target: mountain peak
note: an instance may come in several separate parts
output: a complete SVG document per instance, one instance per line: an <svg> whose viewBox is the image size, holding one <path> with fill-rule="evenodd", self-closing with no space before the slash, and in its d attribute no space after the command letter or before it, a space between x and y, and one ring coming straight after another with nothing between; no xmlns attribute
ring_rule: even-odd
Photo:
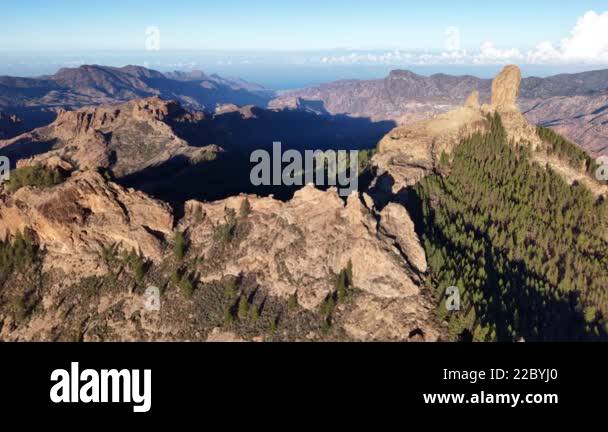
<svg viewBox="0 0 608 432"><path fill-rule="evenodd" d="M500 110L509 110L516 109L516 104L522 79L522 75L518 66L514 65L508 65L497 75L492 84L492 105Z"/></svg>
<svg viewBox="0 0 608 432"><path fill-rule="evenodd" d="M405 80L403 79L412 80L419 80L424 78L424 77L413 72L409 70L392 70L389 75L389 79L398 79Z"/></svg>

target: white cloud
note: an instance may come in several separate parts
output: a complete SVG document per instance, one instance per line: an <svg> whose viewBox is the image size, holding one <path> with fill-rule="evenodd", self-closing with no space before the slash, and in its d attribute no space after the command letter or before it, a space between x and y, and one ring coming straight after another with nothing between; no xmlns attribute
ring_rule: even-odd
<svg viewBox="0 0 608 432"><path fill-rule="evenodd" d="M570 37L562 39L558 47L554 47L551 42L543 42L534 49L528 53L528 61L532 63L571 62L598 63L604 63L608 62L608 11L600 14L593 11L589 11L583 16L579 18L576 25L572 31Z"/></svg>
<svg viewBox="0 0 608 432"><path fill-rule="evenodd" d="M490 65L514 63L537 64L576 63L608 64L608 11L600 14L590 10L583 16L579 18L569 37L564 38L557 44L547 41L539 43L534 49L524 52L517 48L503 47L498 47L491 41L484 42L477 51L471 52L460 48L461 33L457 27L449 27L444 31L445 41L445 51L432 53L410 52L400 50L367 52L359 51L343 54L335 54L316 59L325 64L375 64L408 65L465 64Z"/></svg>
<svg viewBox="0 0 608 432"><path fill-rule="evenodd" d="M473 63L478 64L488 64L509 62L523 59L524 57L517 48L502 49L495 47L493 42L487 41L481 44L480 52L473 57Z"/></svg>

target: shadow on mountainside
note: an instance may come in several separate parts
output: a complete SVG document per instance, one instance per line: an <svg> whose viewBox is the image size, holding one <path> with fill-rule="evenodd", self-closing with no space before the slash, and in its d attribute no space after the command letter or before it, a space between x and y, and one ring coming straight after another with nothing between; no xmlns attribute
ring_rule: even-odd
<svg viewBox="0 0 608 432"><path fill-rule="evenodd" d="M373 122L368 118L358 118L345 115L322 115L312 112L288 109L278 110L268 110L253 106L216 115L198 122L169 122L175 133L191 145L200 147L212 144L220 146L228 152L243 151L249 153L257 149L271 149L273 142L281 141L283 149L356 150L374 148L380 139L397 125L392 121Z"/></svg>
<svg viewBox="0 0 608 432"><path fill-rule="evenodd" d="M263 148L271 153L273 142L281 142L283 151L293 149L301 151L310 150L361 150L375 148L379 140L396 126L393 121L373 122L369 119L344 116L319 115L307 112L293 110L271 111L253 107L248 116L239 111L222 114L195 124L171 124L177 135L186 140L192 145L201 147L215 143L227 151L213 160L192 165L180 157L117 180L123 185L144 191L155 197L179 206L188 200L214 201L243 193L248 193L263 196L273 195L278 199L288 200L299 187L267 186L260 187L251 185L250 172L254 165L250 161L250 153Z"/></svg>
<svg viewBox="0 0 608 432"><path fill-rule="evenodd" d="M481 288L484 298L489 300L482 306L477 306L476 311L482 325L494 325L496 330L496 340L500 342L512 342L511 331L515 330L528 342L561 341L608 341L608 335L604 329L600 329L597 333L590 330L582 311L583 302L578 291L573 291L560 298L549 293L540 292L528 286L529 279L543 279L520 260L511 260L498 255L497 249L492 247L492 241L486 232L476 231L476 235L486 246L484 253L485 265L483 269L487 275L487 279ZM417 233L429 255L428 243L424 241L433 238L435 248L443 248L455 254L465 255L471 252L460 247L448 238L434 222L433 218L425 219L422 209L425 203L414 187L402 190L393 199L405 207L412 218ZM506 297L499 289L499 280L509 280L513 287ZM468 329L464 329L459 338L464 342L472 342L472 335ZM441 269L431 269L435 272Z"/></svg>
<svg viewBox="0 0 608 432"><path fill-rule="evenodd" d="M51 140L42 142L38 142L33 145L30 140L24 139L20 139L9 146L0 149L0 156L5 156L9 158L11 165L11 169L15 168L18 161L24 159L26 159L51 151L56 144L56 140Z"/></svg>
<svg viewBox="0 0 608 432"><path fill-rule="evenodd" d="M10 128L4 131L6 133L0 135L0 139L7 140L40 127L46 126L54 121L58 114L52 109L40 108L0 108L0 112L8 116L16 116L19 121Z"/></svg>
<svg viewBox="0 0 608 432"><path fill-rule="evenodd" d="M185 99L191 100L198 105L206 107L211 110L215 108L218 104L230 103L241 106L244 105L254 105L265 107L272 98L270 95L265 95L248 91L244 89L238 89L232 88L226 85L215 83L213 87L206 87L199 81L185 81L173 80L165 78L147 78L142 80L151 87L157 89L163 99L176 99L186 106L189 105Z"/></svg>

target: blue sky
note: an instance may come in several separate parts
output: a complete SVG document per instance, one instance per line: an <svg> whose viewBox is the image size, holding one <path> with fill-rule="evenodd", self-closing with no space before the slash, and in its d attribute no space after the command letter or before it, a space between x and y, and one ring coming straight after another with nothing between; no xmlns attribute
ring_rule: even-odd
<svg viewBox="0 0 608 432"><path fill-rule="evenodd" d="M490 77L508 63L517 63L527 75L540 76L608 67L608 1L513 0L498 2L471 0L349 0L212 0L106 0L97 3L83 0L5 0L0 7L0 75L36 76L56 72L59 68L91 64L118 66L137 64L162 71L199 69L224 75L239 76L279 89L316 84L337 79L381 78L393 69L408 69L425 74L437 73L468 74ZM145 32L152 28L153 39ZM150 51L150 40L156 41Z"/></svg>
<svg viewBox="0 0 608 432"><path fill-rule="evenodd" d="M444 50L446 28L453 26L459 29L462 49L475 50L489 40L497 47L527 50L544 41L558 42L569 34L579 18L592 9L599 14L608 10L608 1L560 1L539 0L494 2L486 1L415 1L393 0L360 1L331 0L283 1L261 0L254 1L228 0L217 1L193 0L166 1L108 0L97 2L77 0L18 0L4 3L0 9L0 50L109 50L141 49L144 45L144 31L149 26L156 26L161 30L162 49L270 50L300 51L304 50L363 49Z"/></svg>

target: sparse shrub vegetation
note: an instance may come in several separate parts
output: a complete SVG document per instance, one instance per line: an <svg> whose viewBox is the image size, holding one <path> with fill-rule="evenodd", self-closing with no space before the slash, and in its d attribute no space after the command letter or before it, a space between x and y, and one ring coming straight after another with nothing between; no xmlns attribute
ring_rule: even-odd
<svg viewBox="0 0 608 432"><path fill-rule="evenodd" d="M101 246L100 256L102 260L109 270L113 272L116 263L118 259L118 253L119 243L114 243L108 246L104 245Z"/></svg>
<svg viewBox="0 0 608 432"><path fill-rule="evenodd" d="M10 307L16 322L19 323L24 322L27 317L27 310L24 299L22 295L17 295L10 301Z"/></svg>
<svg viewBox="0 0 608 432"><path fill-rule="evenodd" d="M242 321L246 320L248 316L249 310L249 303L247 297L244 295L242 295L239 300L238 307L238 318Z"/></svg>
<svg viewBox="0 0 608 432"><path fill-rule="evenodd" d="M222 279L222 283L224 290L224 295L228 298L233 298L237 293L237 278L236 278L232 276L227 276Z"/></svg>
<svg viewBox="0 0 608 432"><path fill-rule="evenodd" d="M12 241L8 240L0 241L0 283L4 282L5 278L7 278L15 271L23 271L35 264L39 263L39 246L28 236L18 232Z"/></svg>
<svg viewBox="0 0 608 432"><path fill-rule="evenodd" d="M190 276L188 275L184 275L179 283L179 286L182 293L186 298L190 298L193 296L194 292L194 286Z"/></svg>
<svg viewBox="0 0 608 432"><path fill-rule="evenodd" d="M260 318L260 311L256 304L251 306L251 311L250 316L251 314L251 320L253 324L256 324Z"/></svg>
<svg viewBox="0 0 608 432"><path fill-rule="evenodd" d="M185 238L184 233L180 232L181 231L176 231L174 235L174 253L175 257L178 261L182 261L184 259L186 252L186 242Z"/></svg>
<svg viewBox="0 0 608 432"><path fill-rule="evenodd" d="M170 284L174 286L178 286L180 284L182 277L182 273L180 269L176 269L171 273L170 280L169 279Z"/></svg>
<svg viewBox="0 0 608 432"><path fill-rule="evenodd" d="M234 238L236 231L237 225L237 221L235 209L227 208L225 210L224 223L216 226L214 232L214 237L216 241L222 245L228 244Z"/></svg>
<svg viewBox="0 0 608 432"><path fill-rule="evenodd" d="M321 315L325 318L330 317L333 312L335 308L336 304L335 293L330 293L323 302L320 307L319 311Z"/></svg>
<svg viewBox="0 0 608 432"><path fill-rule="evenodd" d="M346 285L346 275L345 271L341 271L338 277L336 289L337 297L339 302L343 302L346 298L347 294Z"/></svg>
<svg viewBox="0 0 608 432"><path fill-rule="evenodd" d="M232 310L233 309L229 306L227 306L224 310L224 324L225 326L229 326L233 324L234 322L234 318Z"/></svg>
<svg viewBox="0 0 608 432"><path fill-rule="evenodd" d="M65 174L57 168L51 168L41 165L35 165L33 166L23 167L11 171L10 178L7 184L7 188L9 192L13 193L23 187L29 186L38 187L51 187L61 183L65 180Z"/></svg>
<svg viewBox="0 0 608 432"><path fill-rule="evenodd" d="M246 197L242 202L239 211L239 217L241 218L245 218L249 216L251 212L251 205L248 199Z"/></svg>
<svg viewBox="0 0 608 432"><path fill-rule="evenodd" d="M294 310L298 307L298 303L297 292L296 292L288 298L288 309L290 310Z"/></svg>
<svg viewBox="0 0 608 432"><path fill-rule="evenodd" d="M133 273L133 277L136 283L141 286L143 282L147 272L149 264L143 255L139 252L134 249L127 253L125 257L125 261Z"/></svg>

